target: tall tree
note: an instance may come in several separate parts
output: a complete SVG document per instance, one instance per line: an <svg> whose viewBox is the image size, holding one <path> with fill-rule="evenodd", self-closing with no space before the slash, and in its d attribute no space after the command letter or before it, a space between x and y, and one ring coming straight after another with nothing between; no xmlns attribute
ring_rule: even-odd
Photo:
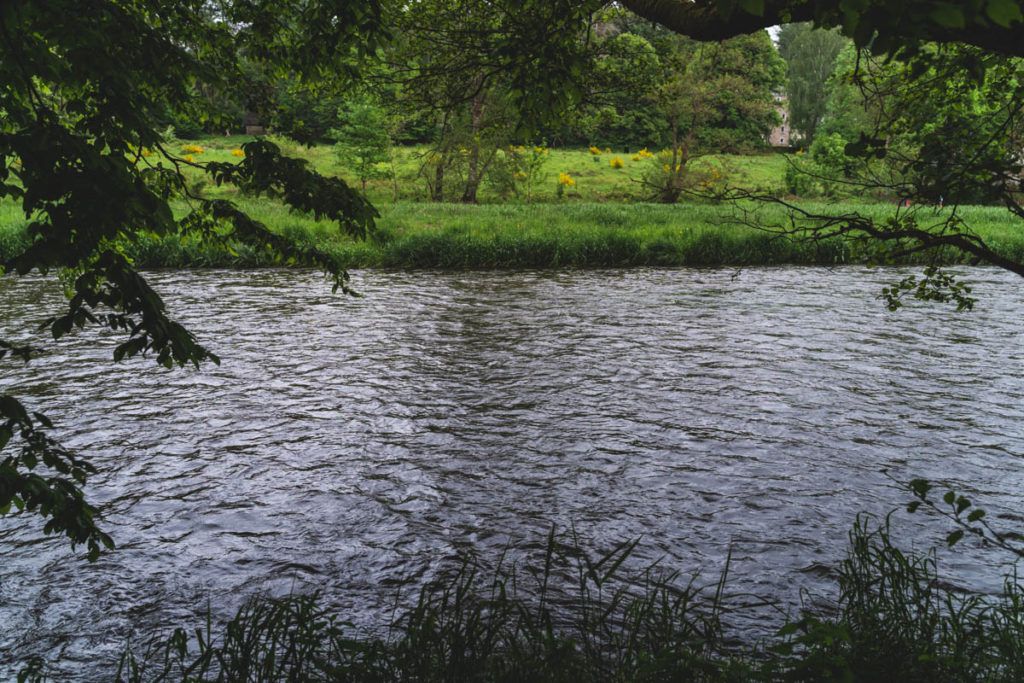
<svg viewBox="0 0 1024 683"><path fill-rule="evenodd" d="M836 59L846 40L835 30L814 29L809 22L790 24L781 27L778 38L779 52L787 65L787 99L789 111L789 124L804 146L810 146L813 142L816 130L825 114L827 95L825 86L835 70Z"/></svg>
<svg viewBox="0 0 1024 683"><path fill-rule="evenodd" d="M395 1L388 4L389 23L395 27L397 39L387 55L393 76L401 80L403 97L413 106L435 112L437 135L424 167L434 200L453 196L464 202L475 202L478 188L499 147L504 147L515 129L534 130L539 122L578 100L583 90L582 76L588 63L587 40L580 37L589 27L591 13L603 4L592 1L553 4L542 0L480 2L473 0L422 0L412 3ZM461 187L455 194L447 190L453 173L458 175ZM528 69L508 69L509 62L529 65Z"/></svg>
<svg viewBox="0 0 1024 683"><path fill-rule="evenodd" d="M669 123L670 153L657 160L663 171L648 175L647 182L655 187L659 199L664 202L675 202L687 186L688 163L697 156L713 151L733 151L763 144L769 129L777 120L772 92L783 84L784 66L765 31L717 43L702 43L677 37L674 52L663 57L666 73L651 98Z"/></svg>

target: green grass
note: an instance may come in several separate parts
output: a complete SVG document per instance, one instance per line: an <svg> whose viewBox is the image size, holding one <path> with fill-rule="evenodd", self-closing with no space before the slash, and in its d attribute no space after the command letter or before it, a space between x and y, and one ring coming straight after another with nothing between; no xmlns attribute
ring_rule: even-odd
<svg viewBox="0 0 1024 683"><path fill-rule="evenodd" d="M832 265L886 260L873 243L863 244L849 238L811 241L788 238L740 224L751 217L742 215L738 205L699 203L678 205L568 202L562 203L470 205L403 202L381 205L377 231L369 241L355 241L341 234L335 224L315 221L269 201L236 199L250 215L297 241L314 245L338 257L347 268L457 269L676 266ZM256 267L274 265L264 253L237 244L232 251L212 249L193 239L142 235L125 248L140 267ZM1013 217L998 207L961 207L960 211L971 227L1000 253L1011 258L1024 259L1024 236ZM0 203L0 258L8 258L25 247L24 222L10 203ZM842 209L885 220L895 209L885 204L843 205ZM759 211L759 223L784 224L786 216L779 206L745 206ZM928 254L906 254L891 261L897 264L925 263ZM826 212L837 208L823 203L802 203L807 210ZM948 264L963 261L963 254L948 252L940 260ZM926 209L922 218L934 218L934 211Z"/></svg>
<svg viewBox="0 0 1024 683"><path fill-rule="evenodd" d="M274 230L337 256L348 267L465 269L666 266L743 266L793 264L824 265L872 262L902 264L924 263L934 254L881 254L875 245L850 238L810 241L780 236L742 224L785 225L788 218L780 206L769 204L714 204L703 200L664 205L638 201L645 188L635 181L652 159L634 160L625 152L595 155L586 150L551 149L529 205L521 182L517 195L499 195L485 182L478 205L427 203L425 183L415 175L425 148L396 149L400 201L393 202L391 180L371 181L368 193L382 214L372 240L358 243L340 234L335 226L299 215L271 201L242 198L234 187L215 187L194 170L187 171L196 189L208 196L229 199ZM140 267L254 267L275 265L264 253L239 244L228 250L208 247L191 238L136 236L126 249ZM694 165L716 168L726 184L777 192L785 161L779 154L741 157L719 156L701 158ZM973 230L1002 255L1015 260L1024 259L1024 241L1018 223L1006 210L995 207L962 207L958 210ZM25 220L11 200L0 201L0 259L7 259L26 247ZM896 211L892 203L854 203L799 202L800 207L815 213L856 212L883 222ZM331 146L322 145L307 148L278 138L287 153L306 158L320 173L345 175ZM249 138L237 137L203 139L197 160L238 161L231 153ZM562 199L555 196L557 172L568 172L577 180ZM922 206L919 216L922 223L939 220L943 214ZM964 255L950 251L937 259L946 264L964 261ZM611 168L609 159L622 158L624 169ZM172 143L171 150L185 154L184 143ZM178 203L176 213L186 213L186 204ZM756 210L756 219L741 211Z"/></svg>
<svg viewBox="0 0 1024 683"><path fill-rule="evenodd" d="M552 202L557 200L558 176L560 172L568 173L576 180L563 199L571 202L642 201L653 194L641 183L645 172L660 163L656 157L634 160L637 150L627 153L619 150L595 156L586 149L550 149L545 162L533 183L532 202ZM781 192L785 161L781 154L767 153L756 155L712 155L693 161L694 169L716 167L722 176L720 183L773 192ZM426 201L429 197L427 183L418 173L429 148L419 146L394 148L395 166L399 189L399 201ZM360 186L357 178L340 163L331 145L304 146L272 135L270 139L287 154L308 160L311 168L325 175L338 175L354 187ZM526 203L526 183L520 180L511 192L488 174L481 185L478 199L483 203ZM196 161L238 161L230 152L252 138L233 136L195 141L205 152L194 155ZM390 178L368 181L367 197L376 204L381 205L394 201L394 183ZM236 194L229 188L214 188L207 186L204 190L214 196L231 197ZM185 153L183 149L188 142L170 144L171 151ZM623 168L613 168L610 162L615 157L623 161ZM199 180L199 171L190 171L190 176ZM457 186L459 180L452 176L449 181Z"/></svg>

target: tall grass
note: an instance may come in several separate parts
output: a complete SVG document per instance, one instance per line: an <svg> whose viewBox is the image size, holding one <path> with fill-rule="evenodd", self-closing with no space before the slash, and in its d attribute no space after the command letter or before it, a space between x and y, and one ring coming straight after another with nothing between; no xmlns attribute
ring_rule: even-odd
<svg viewBox="0 0 1024 683"><path fill-rule="evenodd" d="M848 556L839 569L839 600L831 617L806 611L786 623L768 642L739 644L725 636L729 620L751 607L729 609L725 573L705 586L655 566L640 571L629 567L636 542L622 543L604 552L588 552L575 535L560 537L551 534L539 555L485 569L473 556L419 592L418 600L385 629L366 634L324 608L316 595L250 599L227 625L177 630L140 650L125 650L116 676L123 681L517 681L622 681L858 681L884 682L1024 681L1024 592L1012 575L1001 598L988 598L961 592L942 580L934 553L907 554L894 543L888 523L860 517L851 532ZM44 680L43 668L37 666L25 680Z"/></svg>
<svg viewBox="0 0 1024 683"><path fill-rule="evenodd" d="M829 621L809 615L784 627L781 633L789 639L775 650L783 655L782 668L798 680L843 680L912 683L931 683L971 681L1024 681L1024 591L1015 574L1006 577L1003 595L993 599L965 592L941 580L934 551L923 554L906 554L893 543L888 520L873 528L868 518L860 518L850 535L850 551L840 570L840 618Z"/></svg>
<svg viewBox="0 0 1024 683"><path fill-rule="evenodd" d="M319 607L317 596L294 596L282 599L255 598L246 603L218 639L209 624L192 639L183 628L141 654L126 651L117 675L125 681L177 680L350 681L587 681L678 680L680 675L704 671L710 675L690 680L744 679L749 667L718 652L722 639L720 614L723 580L712 584L710 594L697 585L653 568L638 573L623 569L637 543L623 543L602 554L586 553L574 536L565 544L551 533L541 555L522 568L508 563L486 571L472 556L437 581L421 589L417 603L398 618L383 636L365 637Z"/></svg>

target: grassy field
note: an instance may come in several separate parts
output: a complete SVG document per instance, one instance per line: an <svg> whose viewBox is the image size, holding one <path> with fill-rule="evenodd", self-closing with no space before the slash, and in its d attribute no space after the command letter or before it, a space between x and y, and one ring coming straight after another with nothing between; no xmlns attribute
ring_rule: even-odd
<svg viewBox="0 0 1024 683"><path fill-rule="evenodd" d="M382 214L370 241L354 241L340 234L336 226L295 213L272 201L242 197L234 187L218 187L206 181L197 169L188 171L194 192L230 200L274 230L332 253L350 268L492 268L771 265L888 262L889 256L852 239L796 240L750 226L786 225L785 208L771 203L713 203L704 199L667 205L643 201L645 189L638 179L655 160L612 151L596 155L587 150L549 150L528 204L523 182L499 195L497 185L483 184L478 205L427 202L427 186L417 174L425 149L403 148L395 150L398 202L391 178L370 181L367 194ZM141 235L125 248L140 267L243 267L271 265L264 254L240 245L233 252L210 250L196 241ZM718 183L778 193L785 160L781 155L707 157L698 163L717 169ZM972 230L1004 256L1024 259L1024 238L1014 217L999 207L961 207L957 210ZM0 259L8 258L25 247L24 217L10 200L0 202ZM358 181L342 169L332 146L304 147L277 139L287 153L305 158L324 175L339 174L358 188ZM197 161L238 161L239 147L247 138L233 137L199 141L202 152L192 152ZM884 220L897 210L889 203L844 202L840 209ZM919 223L938 222L951 210L915 206ZM838 206L822 202L800 202L801 207L812 212L835 212ZM559 173L568 173L576 182L559 198L557 193ZM902 264L922 263L929 255L912 254L896 257L892 262ZM941 256L944 263L960 262L963 255L951 252ZM182 215L189 209L183 201L174 207ZM612 167L616 157L624 162L622 168Z"/></svg>
<svg viewBox="0 0 1024 683"><path fill-rule="evenodd" d="M560 172L570 175L576 183L565 191L562 202L643 201L653 195L643 182L644 173L664 163L656 157L639 156L638 151L610 150L596 155L585 149L549 149L541 166L530 183L530 202L558 202L558 179ZM767 153L758 155L712 155L693 161L694 170L715 168L721 178L718 183L781 192L786 161L781 154ZM395 179L381 178L368 181L367 197L377 205L395 202L395 184L398 188L398 201L428 201L428 186L420 170L430 150L425 147L398 147L393 150ZM332 145L307 147L273 135L271 140L289 155L305 159L321 174L340 176L354 187L360 187L359 179L341 164ZM527 203L527 181L518 179L510 189L495 170L510 156L503 150L480 186L479 199L480 203ZM238 161L231 153L251 138L239 136L206 139L195 142L204 151L192 156L197 161ZM233 189L203 186L204 191L214 196L234 197ZM172 151L184 153L186 143L171 144ZM189 173L196 180L201 179L198 171ZM615 167L612 162L617 159L622 163L621 168ZM519 154L528 155L528 148Z"/></svg>

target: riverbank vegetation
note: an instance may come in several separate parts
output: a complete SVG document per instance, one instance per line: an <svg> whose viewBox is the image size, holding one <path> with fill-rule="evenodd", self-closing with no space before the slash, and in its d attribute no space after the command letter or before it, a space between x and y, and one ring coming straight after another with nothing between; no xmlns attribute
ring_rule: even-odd
<svg viewBox="0 0 1024 683"><path fill-rule="evenodd" d="M936 555L903 552L888 521L861 518L851 530L848 556L838 569L837 600L829 609L811 609L729 594L728 567L716 578L684 577L656 565L641 571L628 569L637 542L623 543L600 554L586 549L575 535L550 535L535 556L489 568L470 557L419 592L418 599L385 630L361 633L317 596L253 597L227 625L183 628L124 651L116 679L140 683L159 680L220 681L622 681L851 681L940 683L970 681L1014 682L1024 678L1024 592L1013 576L1007 578L1003 595L983 597L961 591L940 572ZM25 671L26 680L42 680L45 664ZM762 634L758 641L737 637L744 629Z"/></svg>
<svg viewBox="0 0 1024 683"><path fill-rule="evenodd" d="M791 222L791 205L813 216L840 209L881 223L897 216L914 216L920 224L940 223L955 215L997 253L1010 260L1024 257L1024 235L1016 229L1014 217L999 206L897 206L887 199L830 201L793 198L784 191L784 176L792 162L782 155L718 155L693 163L693 172L704 178L703 194L674 204L652 203L642 175L657 163L656 154L643 150L618 168L605 158L620 159L626 154L543 148L543 162L533 164L532 172L542 179L528 189L512 175L507 182L483 182L477 203L432 202L417 169L426 149L409 147L394 151L395 176L367 181L367 195L381 214L366 239L340 232L335 223L291 210L272 201L243 197L236 187L207 184L198 170L185 171L192 192L208 200L229 200L275 233L331 255L346 268L452 269L593 267L724 266L877 264L882 265L953 264L974 262L970 255L950 247L918 251L901 242L884 249L856 232L815 240L810 234L778 234ZM120 242L124 253L139 267L258 267L283 264L270 254L235 239L227 250L198 236L162 235L142 232ZM13 202L0 202L0 260L10 260L28 246L24 217ZM303 146L275 139L288 153L306 160L315 172L356 182L330 145ZM236 158L247 138L235 137L173 143L214 163ZM716 200L712 194L717 187L777 198L778 202ZM187 216L191 204L183 198L170 204L176 215ZM574 179L568 192L558 176Z"/></svg>

